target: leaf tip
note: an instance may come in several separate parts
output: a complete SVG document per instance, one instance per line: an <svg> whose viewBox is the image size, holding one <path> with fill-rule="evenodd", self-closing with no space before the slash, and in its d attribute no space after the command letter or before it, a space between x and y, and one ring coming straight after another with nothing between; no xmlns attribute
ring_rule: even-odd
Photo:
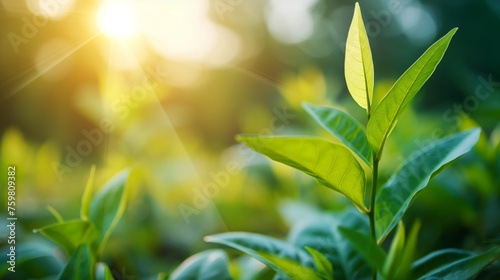
<svg viewBox="0 0 500 280"><path fill-rule="evenodd" d="M302 108L304 108L306 110L311 107L312 107L312 104L308 102L302 102L301 104Z"/></svg>
<svg viewBox="0 0 500 280"><path fill-rule="evenodd" d="M203 239L204 242L211 243L213 240L213 236L205 236Z"/></svg>

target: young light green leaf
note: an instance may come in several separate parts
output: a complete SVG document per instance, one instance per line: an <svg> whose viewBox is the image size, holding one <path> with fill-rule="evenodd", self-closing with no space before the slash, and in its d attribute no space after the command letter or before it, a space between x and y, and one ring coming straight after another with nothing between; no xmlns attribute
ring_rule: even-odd
<svg viewBox="0 0 500 280"><path fill-rule="evenodd" d="M101 251L107 239L118 222L125 210L127 198L127 182L130 172L128 169L114 176L95 196L91 202L89 212L89 219L96 227L99 233L99 251Z"/></svg>
<svg viewBox="0 0 500 280"><path fill-rule="evenodd" d="M402 256L404 251L405 241L405 229L404 224L400 221L398 225L398 229L392 241L386 261L384 265L383 274L388 279L395 279L396 274L402 260Z"/></svg>
<svg viewBox="0 0 500 280"><path fill-rule="evenodd" d="M325 129L337 138L360 158L370 167L372 164L372 151L367 139L364 129L359 122L348 114L335 108L324 106L320 106L304 103L303 104L304 109Z"/></svg>
<svg viewBox="0 0 500 280"><path fill-rule="evenodd" d="M70 258L68 262L58 278L60 280L65 280L69 279L76 280L94 280L94 273L93 269L94 265L94 257L90 249L87 245L81 245L73 254Z"/></svg>
<svg viewBox="0 0 500 280"><path fill-rule="evenodd" d="M183 262L171 275L170 280L179 280L183 279L200 280L231 280L232 278L229 271L229 263L227 255L223 250L209 250L194 255Z"/></svg>
<svg viewBox="0 0 500 280"><path fill-rule="evenodd" d="M480 129L475 129L466 132L462 132L445 138L430 144L410 157L408 161L402 166L398 172L394 174L382 188L376 199L375 215L376 225L376 230L378 241L382 242L390 231L394 228L401 219L415 196L418 192L425 188L435 172L442 171L442 167L466 153L475 145L479 137Z"/></svg>
<svg viewBox="0 0 500 280"><path fill-rule="evenodd" d="M213 235L206 237L204 241L226 245L245 253L264 263L278 273L284 274L293 279L321 279L316 273L314 269L315 267L313 259L305 252L283 241L262 235L250 233L236 232Z"/></svg>
<svg viewBox="0 0 500 280"><path fill-rule="evenodd" d="M34 232L38 232L47 238L57 243L63 247L68 253L68 254L72 254L81 244L86 244L90 246L95 245L98 236L98 232L92 223L84 221L78 220L66 221L68 222L54 224L46 226L42 228L34 230Z"/></svg>
<svg viewBox="0 0 500 280"><path fill-rule="evenodd" d="M317 271L323 276L325 280L333 280L333 267L329 260L320 252L313 248L309 247L305 247L305 248L313 258L316 266Z"/></svg>
<svg viewBox="0 0 500 280"><path fill-rule="evenodd" d="M89 211L90 206L93 192L93 186L94 178L96 167L95 165L92 165L90 172L90 174L82 197L80 215L81 219L85 221L88 221Z"/></svg>
<svg viewBox="0 0 500 280"><path fill-rule="evenodd" d="M407 239L403 253L400 261L399 262L399 267L396 274L394 279L411 279L411 266L414 260L416 254L417 248L416 250L417 244L418 235L421 225L418 219L414 224Z"/></svg>
<svg viewBox="0 0 500 280"><path fill-rule="evenodd" d="M367 126L367 134L368 140L372 148L377 155L377 158L380 158L382 149L385 141L395 125L399 116L405 109L416 94L430 77L441 60L453 36L456 32L458 28L455 28L431 46L396 82L386 95L374 109Z"/></svg>
<svg viewBox="0 0 500 280"><path fill-rule="evenodd" d="M95 277L96 280L114 280L114 278L108 266L104 263L102 263L100 262L96 264L95 273L96 276Z"/></svg>
<svg viewBox="0 0 500 280"><path fill-rule="evenodd" d="M366 261L370 264L372 268L382 272L387 256L383 249L374 242L369 235L366 235L355 230L350 228L340 226L338 229L343 238L349 241L350 244L357 250L359 254L363 256Z"/></svg>
<svg viewBox="0 0 500 280"><path fill-rule="evenodd" d="M267 156L272 159L298 169L315 178L322 184L345 195L362 211L366 212L367 209L364 203L365 183L365 176L364 171L349 150L342 146L317 138L272 137L262 136L238 136L237 140L245 144L254 150Z"/></svg>
<svg viewBox="0 0 500 280"><path fill-rule="evenodd" d="M348 89L354 100L363 108L367 109L368 113L370 113L370 106L373 98L374 76L374 70L371 51L358 2L356 3L353 17L348 34L346 45L345 64L345 76Z"/></svg>
<svg viewBox="0 0 500 280"><path fill-rule="evenodd" d="M494 247L483 253L465 257L439 266L434 269L423 275L414 275L421 279L469 279L478 273L487 266L496 260L500 259L500 247Z"/></svg>

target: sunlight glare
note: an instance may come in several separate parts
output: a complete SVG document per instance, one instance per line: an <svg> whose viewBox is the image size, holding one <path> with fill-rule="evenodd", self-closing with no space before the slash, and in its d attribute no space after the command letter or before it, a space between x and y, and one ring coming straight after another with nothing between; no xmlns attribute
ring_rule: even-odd
<svg viewBox="0 0 500 280"><path fill-rule="evenodd" d="M111 2L106 2L100 7L97 21L99 29L105 34L113 38L128 38L132 36L136 33L137 29L137 19L133 9L130 5L122 2L113 1Z"/></svg>

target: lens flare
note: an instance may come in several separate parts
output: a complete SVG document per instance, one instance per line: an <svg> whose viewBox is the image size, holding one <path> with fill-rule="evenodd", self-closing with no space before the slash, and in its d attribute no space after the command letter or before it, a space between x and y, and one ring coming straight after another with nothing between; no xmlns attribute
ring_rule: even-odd
<svg viewBox="0 0 500 280"><path fill-rule="evenodd" d="M137 31L137 18L134 11L133 7L129 4L121 2L111 1L113 2L105 2L100 8L98 13L97 22L99 28L101 32L102 32L110 37L119 39L132 37Z"/></svg>

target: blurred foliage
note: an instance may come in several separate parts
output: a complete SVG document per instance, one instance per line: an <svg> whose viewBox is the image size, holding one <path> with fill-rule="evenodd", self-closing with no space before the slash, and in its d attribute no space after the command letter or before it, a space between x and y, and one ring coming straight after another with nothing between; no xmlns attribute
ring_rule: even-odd
<svg viewBox="0 0 500 280"><path fill-rule="evenodd" d="M57 1L71 4L68 13L41 26L15 51L8 36L12 32L21 36L28 20L32 24L34 16L26 1L2 0L0 4L0 29L4 39L0 40L1 136L1 172L6 172L8 164L19 167L17 195L19 273L16 278L41 278L59 273L68 259L64 251L31 230L56 222L46 206L51 206L65 217L78 217L81 198L91 166L96 164L95 185L100 186L119 171L134 165L141 170L143 182L132 192L128 207L109 240L102 261L108 264L114 277L131 274L139 279L155 277L157 272L170 272L189 256L212 247L203 242L203 236L224 231L249 231L279 237L286 236L294 221L312 211L339 211L346 208L346 200L325 188L319 188L314 180L281 164L272 162L236 144L233 136L239 133L328 135L298 108L301 101L332 105L350 112L360 121L366 121L364 114L350 98L343 77L345 40L355 1L310 0L296 7L284 0L254 1L221 1L238 3L221 16L215 1L200 1L208 20L239 38L239 52L231 61L213 67L196 60L165 55L143 36L134 41L114 41L97 32L94 19L101 1ZM430 141L479 124L485 132L476 148L432 181L408 211L404 224L411 225L417 218L422 221L417 251L419 257L437 249L451 247L471 249L500 240L500 83L500 58L496 49L500 42L500 2L492 0L464 1L392 0L360 1L365 22L371 26L369 37L377 72L374 96L375 102L381 99L396 79L427 46L456 25L460 28L446 56L415 102L402 116L384 150L384 156L393 160L382 162L379 181L384 182L412 151ZM240 257L230 264L233 272L252 271L271 277L273 273L252 259ZM166 1L153 7L164 19L175 18L172 13L200 8ZM312 33L297 42L283 42L283 34L297 34L312 21ZM89 142L90 151L71 167L66 158L85 146ZM161 35L173 45L184 38L167 30ZM186 25L178 25L179 31L196 22L196 15L186 14ZM0 229L0 246L4 251L7 229ZM402 4L402 11L395 13L391 5L395 2ZM138 95L136 87L148 89L145 96ZM86 135L97 131L103 136L91 139ZM0 200L6 206L6 192L1 192ZM182 208L190 214L187 224ZM2 207L0 217L5 221L6 213ZM131 56L135 67L126 66ZM5 185L5 175L0 175L0 183ZM29 261L23 262L20 255L28 256ZM276 22L284 24L277 32Z"/></svg>

